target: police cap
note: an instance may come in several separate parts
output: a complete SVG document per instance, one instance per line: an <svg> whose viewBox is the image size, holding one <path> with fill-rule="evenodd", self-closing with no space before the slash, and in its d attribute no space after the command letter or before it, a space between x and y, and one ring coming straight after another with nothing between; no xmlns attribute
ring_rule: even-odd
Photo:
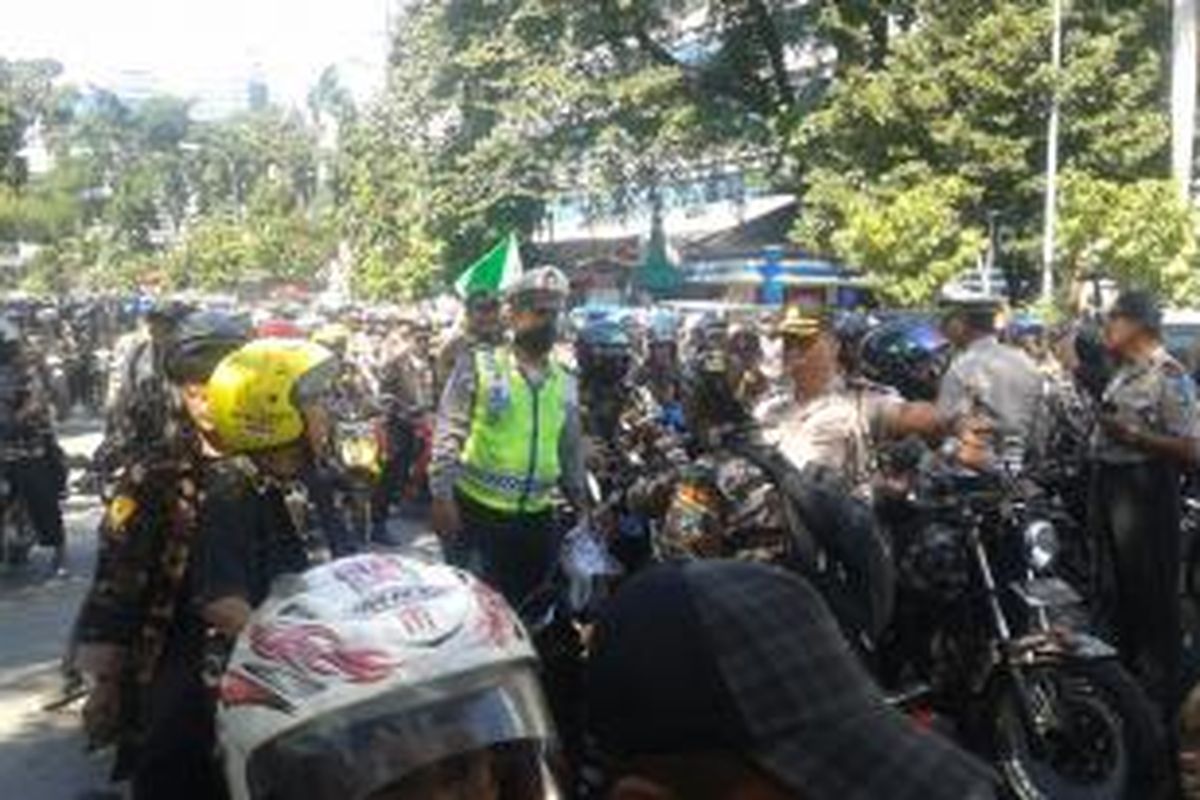
<svg viewBox="0 0 1200 800"><path fill-rule="evenodd" d="M796 340L806 340L814 337L826 329L829 322L828 317L820 308L793 306L786 309L776 329L777 334L782 338Z"/></svg>

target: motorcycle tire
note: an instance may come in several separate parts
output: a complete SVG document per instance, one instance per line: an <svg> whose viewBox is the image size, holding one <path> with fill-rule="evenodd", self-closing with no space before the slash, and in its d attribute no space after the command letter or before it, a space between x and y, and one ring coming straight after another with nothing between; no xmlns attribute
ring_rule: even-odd
<svg viewBox="0 0 1200 800"><path fill-rule="evenodd" d="M1131 675L1117 661L1060 660L1021 668L1035 709L1041 701L1055 703L1057 713L1075 730L1070 733L1052 733L1045 735L1045 752L1035 754L1020 716L1015 690L1010 680L1001 680L992 694L984 719L990 720L993 761L1003 779L1008 795L1018 800L1147 800L1168 797L1170 766L1165 731L1151 703Z"/></svg>

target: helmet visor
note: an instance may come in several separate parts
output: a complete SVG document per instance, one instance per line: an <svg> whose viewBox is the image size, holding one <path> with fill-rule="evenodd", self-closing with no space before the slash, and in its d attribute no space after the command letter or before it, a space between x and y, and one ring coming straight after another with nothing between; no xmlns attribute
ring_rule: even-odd
<svg viewBox="0 0 1200 800"><path fill-rule="evenodd" d="M340 367L338 357L329 357L316 364L299 378L294 385L292 400L296 407L300 408L320 402L332 389L338 375Z"/></svg>
<svg viewBox="0 0 1200 800"><path fill-rule="evenodd" d="M245 770L251 799L258 800L286 800L293 797L309 800L362 800L438 762L505 743L530 743L540 751L548 749L553 740L552 726L533 669L519 667L497 675L493 668L432 685L406 688L315 719L261 746L251 756Z"/></svg>

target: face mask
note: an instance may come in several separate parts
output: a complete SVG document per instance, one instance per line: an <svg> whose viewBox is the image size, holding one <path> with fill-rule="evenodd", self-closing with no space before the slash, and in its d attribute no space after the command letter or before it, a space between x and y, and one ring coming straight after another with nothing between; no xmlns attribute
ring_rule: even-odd
<svg viewBox="0 0 1200 800"><path fill-rule="evenodd" d="M596 366L595 371L596 377L606 382L619 381L624 378L628 370L628 366L623 360L609 359L603 359Z"/></svg>
<svg viewBox="0 0 1200 800"><path fill-rule="evenodd" d="M514 341L519 348L533 355L543 355L549 352L555 341L557 333L557 328L555 320L550 320L533 327L518 331L514 335Z"/></svg>

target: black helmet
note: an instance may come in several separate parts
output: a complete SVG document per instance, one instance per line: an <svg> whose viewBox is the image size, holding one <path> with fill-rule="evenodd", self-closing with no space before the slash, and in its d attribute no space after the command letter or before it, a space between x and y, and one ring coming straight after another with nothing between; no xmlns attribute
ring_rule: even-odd
<svg viewBox="0 0 1200 800"><path fill-rule="evenodd" d="M839 359L846 372L852 375L860 373L860 358L863 341L873 328L874 321L867 313L850 310L837 310L830 315L830 328L839 342Z"/></svg>
<svg viewBox="0 0 1200 800"><path fill-rule="evenodd" d="M860 353L860 366L863 373L870 380L893 387L909 400L931 400L936 396L939 382L949 351L949 344L933 322L921 319L898 319L884 323L863 337Z"/></svg>
<svg viewBox="0 0 1200 800"><path fill-rule="evenodd" d="M144 307L144 315L148 322L159 322L169 325L179 324L186 316L194 311L194 307L185 301L176 299L171 299L164 301L152 301Z"/></svg>
<svg viewBox="0 0 1200 800"><path fill-rule="evenodd" d="M1115 301L1109 311L1109 317L1123 317L1131 320L1148 330L1156 334L1160 332L1162 325L1162 311L1155 297L1148 292L1136 290L1129 290L1122 293Z"/></svg>
<svg viewBox="0 0 1200 800"><path fill-rule="evenodd" d="M183 383L207 380L219 361L226 355L246 343L252 338L253 330L249 321L242 317L211 311L197 311L185 315L180 319L166 344L164 351L164 368L168 378L174 383Z"/></svg>

